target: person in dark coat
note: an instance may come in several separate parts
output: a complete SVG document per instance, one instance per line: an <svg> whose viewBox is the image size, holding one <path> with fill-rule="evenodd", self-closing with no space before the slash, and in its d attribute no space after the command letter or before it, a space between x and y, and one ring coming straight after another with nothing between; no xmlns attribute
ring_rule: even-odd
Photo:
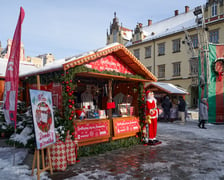
<svg viewBox="0 0 224 180"><path fill-rule="evenodd" d="M181 120L181 123L184 124L185 124L185 117L186 103L182 96L179 97L178 106L178 115Z"/></svg>
<svg viewBox="0 0 224 180"><path fill-rule="evenodd" d="M200 128L206 129L205 124L205 123L208 119L208 105L207 100L206 98L202 98L202 99L199 106L199 114L200 120L198 126Z"/></svg>
<svg viewBox="0 0 224 180"><path fill-rule="evenodd" d="M172 107L172 102L171 104L170 100L168 96L166 96L162 103L162 106L164 114L164 120L166 121L170 121L170 110Z"/></svg>

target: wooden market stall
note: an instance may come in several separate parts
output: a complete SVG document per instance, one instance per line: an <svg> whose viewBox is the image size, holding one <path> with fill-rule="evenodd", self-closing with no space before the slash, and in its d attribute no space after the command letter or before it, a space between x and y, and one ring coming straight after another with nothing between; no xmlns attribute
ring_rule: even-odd
<svg viewBox="0 0 224 180"><path fill-rule="evenodd" d="M145 89L153 91L156 99L157 99L157 102L158 108L162 110L161 104L165 96L169 96L170 99L172 103L172 107L170 110L170 118L173 120L177 120L178 118L178 111L177 107L178 101L178 97L181 96L185 99L185 95L190 94L185 90L170 83L158 82L153 82L149 83L146 83L145 85ZM163 114L162 112L159 116L159 120L162 120L163 118Z"/></svg>
<svg viewBox="0 0 224 180"><path fill-rule="evenodd" d="M77 138L79 146L83 146L91 144L103 142L134 136L140 131L139 118L139 106L138 102L139 94L139 86L140 86L147 82L153 82L157 81L156 77L125 47L118 43L113 43L103 48L80 55L65 59L55 65L48 66L37 72L33 72L29 75L24 73L24 77L39 75L41 75L41 89L51 91L53 96L53 104L63 111L63 115L66 125L72 121L75 131L75 137ZM61 83L51 80L55 75L56 71L64 74L60 77ZM36 88L36 83L32 84L28 84L26 88Z"/></svg>
<svg viewBox="0 0 224 180"><path fill-rule="evenodd" d="M147 69L131 52L122 45L117 43L115 43L93 52L85 56L69 58L62 66L67 73L72 75L69 81L76 82L76 86L74 98L75 98L76 119L74 120L78 141L80 146L90 144L123 138L133 136L140 131L138 111L138 95L139 83L152 82L157 80L155 76L150 72ZM82 111L85 119L79 115Z"/></svg>

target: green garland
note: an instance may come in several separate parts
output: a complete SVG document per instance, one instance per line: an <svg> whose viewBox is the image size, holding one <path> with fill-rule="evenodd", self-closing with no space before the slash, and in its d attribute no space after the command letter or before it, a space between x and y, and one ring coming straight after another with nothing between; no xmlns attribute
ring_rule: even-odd
<svg viewBox="0 0 224 180"><path fill-rule="evenodd" d="M40 80L41 84L45 84L47 85L52 82L61 83L61 82L63 79L61 76L61 74L64 72L62 71L56 71L52 72L44 74L40 74ZM30 84L37 84L37 77L35 76L31 76L27 78L26 77L25 82L26 82Z"/></svg>
<svg viewBox="0 0 224 180"><path fill-rule="evenodd" d="M140 79L144 79L143 77L139 75L125 74L114 71L99 71L95 69L87 68L86 66L82 65L81 66L77 66L74 68L70 68L75 70L74 71L77 73L86 72L90 72L102 74L106 74L110 75L119 76L130 78Z"/></svg>
<svg viewBox="0 0 224 180"><path fill-rule="evenodd" d="M141 130L139 133L139 137L141 140L142 142L143 138L143 128L145 125L145 118L146 120L145 113L145 94L144 85L141 81L141 83L139 83L139 95L138 99L139 113L140 124Z"/></svg>

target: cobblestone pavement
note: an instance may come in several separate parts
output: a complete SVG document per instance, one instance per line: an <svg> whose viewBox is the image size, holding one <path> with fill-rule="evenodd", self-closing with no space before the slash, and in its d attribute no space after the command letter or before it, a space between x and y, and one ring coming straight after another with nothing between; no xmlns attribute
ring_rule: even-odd
<svg viewBox="0 0 224 180"><path fill-rule="evenodd" d="M129 148L124 148L108 152L96 156L84 157L80 158L80 162L72 166L69 166L65 172L55 172L50 178L54 180L69 179L152 179L165 180L169 179L176 180L193 180L203 179L213 180L224 179L224 125L218 125L208 124L206 129L198 129L196 121L189 121L184 125L176 123L166 123L162 122L158 123L158 131L157 135L158 139L162 141L162 144L155 146L136 145Z"/></svg>

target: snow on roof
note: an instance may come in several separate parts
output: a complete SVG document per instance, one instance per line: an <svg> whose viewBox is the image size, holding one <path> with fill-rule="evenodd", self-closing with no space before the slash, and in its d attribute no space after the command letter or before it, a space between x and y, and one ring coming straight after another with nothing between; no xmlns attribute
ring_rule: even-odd
<svg viewBox="0 0 224 180"><path fill-rule="evenodd" d="M145 86L148 87L153 86L157 87L162 90L163 90L168 93L175 94L188 94L188 92L182 88L180 88L170 83L156 82L152 82L147 85Z"/></svg>
<svg viewBox="0 0 224 180"><path fill-rule="evenodd" d="M195 21L195 15L193 14L193 10L188 11L190 12L179 14L179 15L168 18L153 24L149 26L144 26L142 29L142 30L147 36L142 42L148 41L162 37L175 33L180 32L184 30L190 29L196 27L197 25ZM129 41L126 45L127 46L131 46L133 42Z"/></svg>
<svg viewBox="0 0 224 180"><path fill-rule="evenodd" d="M37 69L33 63L21 61L20 62L19 75L22 76L20 75L31 71L35 71ZM9 60L0 58L0 77L5 77L6 69L8 62L8 61Z"/></svg>
<svg viewBox="0 0 224 180"><path fill-rule="evenodd" d="M132 31L123 31L122 34L123 39L130 41L132 37Z"/></svg>
<svg viewBox="0 0 224 180"><path fill-rule="evenodd" d="M47 64L43 67L42 68L38 68L34 70L22 73L21 74L20 76L24 77L26 76L30 76L38 74L40 74L48 72L52 72L54 70L59 70L61 69L62 71L63 67L63 63L65 62L65 59L58 59L60 60L56 60L51 63Z"/></svg>

